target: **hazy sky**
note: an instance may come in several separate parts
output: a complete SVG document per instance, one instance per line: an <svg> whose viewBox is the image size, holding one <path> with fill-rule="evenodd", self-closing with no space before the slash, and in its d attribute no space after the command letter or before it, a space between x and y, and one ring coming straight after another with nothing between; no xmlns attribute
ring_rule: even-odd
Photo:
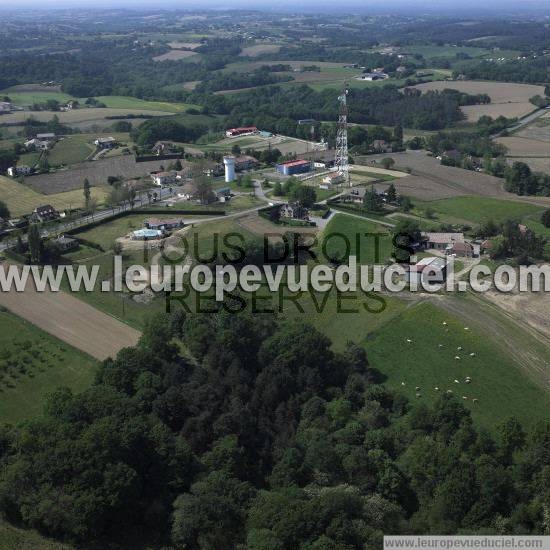
<svg viewBox="0 0 550 550"><path fill-rule="evenodd" d="M504 11L522 13L536 11L550 11L550 0L486 0L482 2L475 0L323 0L280 0L276 2L272 0L113 0L97 0L87 5L78 0L0 0L0 8L25 8L34 7L39 9L52 8L80 7L85 9L126 7L151 10L167 8L186 8L257 9L279 11L319 11L389 12L393 11L416 12L447 12L454 11L458 13L479 12L495 12L496 16Z"/></svg>

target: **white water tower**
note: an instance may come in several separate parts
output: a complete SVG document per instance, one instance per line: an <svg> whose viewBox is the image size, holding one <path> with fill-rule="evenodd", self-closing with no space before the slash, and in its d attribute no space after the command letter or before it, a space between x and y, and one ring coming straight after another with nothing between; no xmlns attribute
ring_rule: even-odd
<svg viewBox="0 0 550 550"><path fill-rule="evenodd" d="M235 180L235 156L224 156L223 161L225 168L225 183L229 183Z"/></svg>

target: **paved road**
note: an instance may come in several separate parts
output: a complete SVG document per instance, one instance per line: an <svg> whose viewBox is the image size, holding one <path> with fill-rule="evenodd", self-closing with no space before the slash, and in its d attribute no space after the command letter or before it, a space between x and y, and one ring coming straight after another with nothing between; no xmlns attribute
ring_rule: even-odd
<svg viewBox="0 0 550 550"><path fill-rule="evenodd" d="M541 108L543 109L538 109L530 114L521 119L514 125L506 129L507 132L512 132L517 130L539 118L545 114L549 112L549 110L545 108ZM495 134L491 135L492 138L499 137L504 130L498 132Z"/></svg>

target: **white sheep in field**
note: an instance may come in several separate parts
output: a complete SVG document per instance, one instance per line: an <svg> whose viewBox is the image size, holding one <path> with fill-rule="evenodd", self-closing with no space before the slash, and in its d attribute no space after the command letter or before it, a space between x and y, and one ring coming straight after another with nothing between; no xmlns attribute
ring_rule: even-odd
<svg viewBox="0 0 550 550"><path fill-rule="evenodd" d="M444 321L442 324L444 325L442 326L447 326L447 322Z"/></svg>
<svg viewBox="0 0 550 550"><path fill-rule="evenodd" d="M435 389L434 387L435 391L439 391L439 387L435 387Z"/></svg>
<svg viewBox="0 0 550 550"><path fill-rule="evenodd" d="M438 345L439 348L443 348L443 345L441 344Z"/></svg>
<svg viewBox="0 0 550 550"><path fill-rule="evenodd" d="M446 393L449 394L453 394L453 391L451 390L447 390Z"/></svg>
<svg viewBox="0 0 550 550"><path fill-rule="evenodd" d="M412 340L408 338L407 337L406 342L410 344L411 342L412 344Z"/></svg>
<svg viewBox="0 0 550 550"><path fill-rule="evenodd" d="M460 356L455 356L454 359L456 360L460 360L461 359Z"/></svg>
<svg viewBox="0 0 550 550"><path fill-rule="evenodd" d="M464 330L469 331L469 327L464 327Z"/></svg>
<svg viewBox="0 0 550 550"><path fill-rule="evenodd" d="M471 383L471 379L470 378L466 378L465 383L467 384Z"/></svg>
<svg viewBox="0 0 550 550"><path fill-rule="evenodd" d="M420 398L421 396L421 394L420 393L416 393L416 398Z"/></svg>
<svg viewBox="0 0 550 550"><path fill-rule="evenodd" d="M474 402L472 403L477 403L478 401L477 397L476 399L475 397L472 401Z"/></svg>
<svg viewBox="0 0 550 550"><path fill-rule="evenodd" d="M467 400L469 398L466 396L462 396L463 401L464 400Z"/></svg>
<svg viewBox="0 0 550 550"><path fill-rule="evenodd" d="M405 382L402 381L401 384L403 386L405 386Z"/></svg>
<svg viewBox="0 0 550 550"><path fill-rule="evenodd" d="M463 347L462 349L462 346L458 346L457 349L457 351L462 351Z"/></svg>
<svg viewBox="0 0 550 550"><path fill-rule="evenodd" d="M454 382L458 384L460 383L459 380L455 379Z"/></svg>
<svg viewBox="0 0 550 550"><path fill-rule="evenodd" d="M476 356L475 352L471 352L473 353L470 353L470 357L475 357Z"/></svg>
<svg viewBox="0 0 550 550"><path fill-rule="evenodd" d="M420 387L416 386L415 389L415 391L418 391L416 392L420 391Z"/></svg>

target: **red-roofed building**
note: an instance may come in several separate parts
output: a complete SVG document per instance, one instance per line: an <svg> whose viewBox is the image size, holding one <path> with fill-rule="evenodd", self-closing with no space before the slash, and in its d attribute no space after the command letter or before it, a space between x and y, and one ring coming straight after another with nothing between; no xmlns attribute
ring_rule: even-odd
<svg viewBox="0 0 550 550"><path fill-rule="evenodd" d="M300 173L310 172L312 168L312 162L308 160L295 160L293 161L289 161L278 164L276 166L277 171L283 174L288 176Z"/></svg>
<svg viewBox="0 0 550 550"><path fill-rule="evenodd" d="M234 137L253 134L258 133L258 128L254 126L249 126L251 127L241 127L233 128L226 130L226 137Z"/></svg>

